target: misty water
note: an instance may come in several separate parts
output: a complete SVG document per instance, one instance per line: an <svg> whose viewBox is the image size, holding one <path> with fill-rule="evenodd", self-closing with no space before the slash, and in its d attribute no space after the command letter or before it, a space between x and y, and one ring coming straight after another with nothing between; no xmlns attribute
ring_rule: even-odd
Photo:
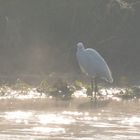
<svg viewBox="0 0 140 140"><path fill-rule="evenodd" d="M76 45L79 41L84 43L86 48L92 48L98 51L103 57L109 66L113 74L114 84L108 86L121 85L134 85L140 82L140 5L140 0L135 0L68 0L0 0L0 140L140 140L140 88L132 90L116 89L102 89L103 96L96 102L91 102L84 91L76 91L70 100L65 100L57 98L38 92L35 88L31 88L27 84L23 84L19 81L12 87L6 83L13 84L16 79L20 78L34 85L43 79L47 79L48 83L42 85L45 91L49 89L49 80L51 84L61 77L65 81L74 81L81 78L84 83L89 80L81 76L76 57ZM129 99L123 99L112 94L125 93ZM63 86L61 87L65 87L65 82Z"/></svg>
<svg viewBox="0 0 140 140"><path fill-rule="evenodd" d="M131 139L140 140L140 135L139 131L140 129L140 104L139 100L130 100L108 99L100 100L95 104L94 102L90 102L90 99L84 96L83 92L79 92L70 100L66 101L46 96L42 94L36 92L33 90L27 95L22 95L19 93L11 91L11 94L1 96L0 101L0 139L3 140L47 140L45 139L52 140L88 140L118 140L127 140Z"/></svg>

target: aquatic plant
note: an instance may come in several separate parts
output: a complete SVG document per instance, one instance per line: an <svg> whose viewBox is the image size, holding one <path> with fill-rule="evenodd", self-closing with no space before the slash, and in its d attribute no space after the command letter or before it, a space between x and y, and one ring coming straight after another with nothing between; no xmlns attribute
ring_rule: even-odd
<svg viewBox="0 0 140 140"><path fill-rule="evenodd" d="M34 87L28 84L24 81L19 79L16 80L14 84L7 84L5 83L0 85L0 95L1 97L5 97L12 98L10 97L16 98L20 96L21 98L26 95L32 97L34 96L39 98L40 97L51 97L56 98L62 100L69 100L73 98L86 97L91 97L91 88L89 84L87 84L83 83L78 80L74 81L73 83L69 83L69 82L61 78L57 78L54 82L50 82L50 84L47 79L42 80L40 83L37 87ZM100 84L99 90L100 94L99 96L100 98L98 99L106 99L108 98L114 100L112 99L127 100L136 99L140 99L140 87L138 86L131 86L119 87L103 88Z"/></svg>
<svg viewBox="0 0 140 140"><path fill-rule="evenodd" d="M66 99L71 99L71 96L75 90L75 87L69 84L67 84L69 83L60 78L59 78L52 84L48 84L48 81L46 80L42 80L38 87L37 86L37 91L41 93L45 93L47 96L51 96L53 97L68 100Z"/></svg>
<svg viewBox="0 0 140 140"><path fill-rule="evenodd" d="M21 79L17 79L15 83L10 86L11 88L11 89L15 90L26 91L30 89L31 87L31 86L22 80Z"/></svg>
<svg viewBox="0 0 140 140"><path fill-rule="evenodd" d="M53 89L56 89L52 91L51 90L50 95L54 96L58 98L65 99L66 100L71 99L71 95L72 95L75 89L74 86L69 85L67 82L60 78L59 79L58 78L53 86Z"/></svg>
<svg viewBox="0 0 140 140"><path fill-rule="evenodd" d="M10 93L11 89L8 84L2 84L0 87L0 96L4 96L9 93Z"/></svg>
<svg viewBox="0 0 140 140"><path fill-rule="evenodd" d="M82 89L83 85L83 83L81 81L77 80L76 79L73 83L73 84L76 89L77 90Z"/></svg>
<svg viewBox="0 0 140 140"><path fill-rule="evenodd" d="M122 89L124 90L119 90L121 91L114 96L116 96L123 99L136 99L140 98L140 87L138 87L134 86L136 87L132 86L130 87L126 87Z"/></svg>
<svg viewBox="0 0 140 140"><path fill-rule="evenodd" d="M43 93L47 94L48 92L49 91L53 88L47 83L49 82L45 79L41 81L39 85L38 85L36 89L39 93Z"/></svg>

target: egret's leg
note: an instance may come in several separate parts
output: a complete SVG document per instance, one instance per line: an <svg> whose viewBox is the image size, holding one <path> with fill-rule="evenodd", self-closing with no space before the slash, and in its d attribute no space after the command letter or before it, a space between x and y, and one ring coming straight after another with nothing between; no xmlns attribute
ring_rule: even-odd
<svg viewBox="0 0 140 140"><path fill-rule="evenodd" d="M91 78L91 100L93 100L93 92L94 88L93 83L93 78Z"/></svg>
<svg viewBox="0 0 140 140"><path fill-rule="evenodd" d="M94 89L94 93L95 91L94 95L95 101L97 99L96 96L96 95L98 91L97 82L97 78L95 76L94 81L95 86Z"/></svg>

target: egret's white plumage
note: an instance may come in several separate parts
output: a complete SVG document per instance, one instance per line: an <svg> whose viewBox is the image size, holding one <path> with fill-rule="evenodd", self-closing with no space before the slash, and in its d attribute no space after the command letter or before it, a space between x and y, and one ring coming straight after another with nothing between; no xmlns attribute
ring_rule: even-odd
<svg viewBox="0 0 140 140"><path fill-rule="evenodd" d="M79 65L83 72L84 72L91 77L93 77L93 78L97 76L98 77L102 79L104 79L109 82L111 83L113 82L113 78L112 77L111 72L107 64L101 55L95 50L91 48L89 48L85 49L83 43L81 42L80 41L77 45L77 57Z"/></svg>
<svg viewBox="0 0 140 140"><path fill-rule="evenodd" d="M93 78L97 78L104 79L109 82L112 83L113 81L112 75L110 70L107 64L101 55L95 50L91 48L89 48L85 49L83 43L81 42L80 41L77 45L77 53L76 53L79 65L82 71L88 75L89 77Z"/></svg>

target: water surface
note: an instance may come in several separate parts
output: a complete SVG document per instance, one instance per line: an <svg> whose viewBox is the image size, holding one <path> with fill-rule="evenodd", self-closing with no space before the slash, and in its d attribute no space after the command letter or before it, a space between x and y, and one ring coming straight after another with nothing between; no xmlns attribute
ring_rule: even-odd
<svg viewBox="0 0 140 140"><path fill-rule="evenodd" d="M0 98L0 139L3 140L47 140L45 139L52 140L100 140L130 140L140 140L140 134L139 132L140 128L140 102L135 100L124 100L120 101L112 100L107 100L99 101L98 104L90 103L89 99L84 97L74 98L69 101L65 101L57 99L45 97L42 98L37 96L36 95L34 99L31 95L29 98Z"/></svg>

